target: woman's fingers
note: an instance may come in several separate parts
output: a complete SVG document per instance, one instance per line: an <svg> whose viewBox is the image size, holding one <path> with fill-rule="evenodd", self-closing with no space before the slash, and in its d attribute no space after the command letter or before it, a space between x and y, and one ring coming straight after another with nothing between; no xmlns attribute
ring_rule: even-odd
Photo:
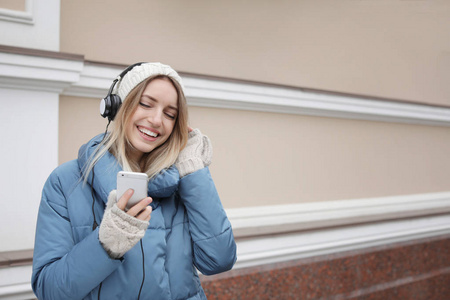
<svg viewBox="0 0 450 300"><path fill-rule="evenodd" d="M152 202L152 198L148 197L146 197L128 210L127 213L128 214L134 217L138 217L136 216L141 213L141 211L145 210L148 205Z"/></svg>
<svg viewBox="0 0 450 300"><path fill-rule="evenodd" d="M136 218L144 221L148 221L150 220L152 211L152 207L150 206L148 206L136 216Z"/></svg>
<svg viewBox="0 0 450 300"><path fill-rule="evenodd" d="M141 220L148 221L150 220L150 216L152 211L152 208L148 205L152 202L152 198L148 197L146 197L128 210L127 213L128 214ZM134 191L133 189L128 189L117 202L117 207L120 209L125 211L125 208Z"/></svg>
<svg viewBox="0 0 450 300"><path fill-rule="evenodd" d="M134 192L134 190L132 189L128 189L121 197L118 201L117 203L117 207L122 210L125 210L126 204L127 204L129 200L132 196Z"/></svg>

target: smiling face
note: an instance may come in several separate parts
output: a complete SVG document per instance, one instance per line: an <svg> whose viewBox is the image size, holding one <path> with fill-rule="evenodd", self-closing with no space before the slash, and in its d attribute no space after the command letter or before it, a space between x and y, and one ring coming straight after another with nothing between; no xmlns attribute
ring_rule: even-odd
<svg viewBox="0 0 450 300"><path fill-rule="evenodd" d="M144 153L148 153L164 143L170 137L175 125L178 113L178 95L176 90L171 81L166 78L156 78L149 83L145 88L139 101L138 106L126 125L126 136L131 146L129 150L130 158L136 162L138 162Z"/></svg>

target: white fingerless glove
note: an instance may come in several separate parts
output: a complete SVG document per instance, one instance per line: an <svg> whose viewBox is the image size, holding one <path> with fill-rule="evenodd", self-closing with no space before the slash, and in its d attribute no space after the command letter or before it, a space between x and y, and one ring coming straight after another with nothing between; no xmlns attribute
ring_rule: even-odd
<svg viewBox="0 0 450 300"><path fill-rule="evenodd" d="M180 175L180 178L203 168L211 164L212 156L212 152L213 152L211 143L208 137L202 134L199 129L195 129L189 133L189 138L186 146L180 153L175 163Z"/></svg>
<svg viewBox="0 0 450 300"><path fill-rule="evenodd" d="M115 259L120 258L138 242L144 236L150 221L143 221L129 215L117 207L116 202L116 190L114 190L109 193L106 209L99 229L99 239L103 247L111 258Z"/></svg>

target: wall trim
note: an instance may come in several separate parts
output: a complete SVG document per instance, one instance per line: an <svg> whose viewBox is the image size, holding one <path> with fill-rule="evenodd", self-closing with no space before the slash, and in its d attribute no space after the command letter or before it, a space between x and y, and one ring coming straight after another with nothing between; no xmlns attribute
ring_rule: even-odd
<svg viewBox="0 0 450 300"><path fill-rule="evenodd" d="M347 227L339 227L313 231L309 231L243 239L237 238L238 252L238 259L234 268L236 269L283 262L329 254L337 254L342 252L363 249L380 246L387 246L400 243L446 235L450 234L450 214L437 216L364 224Z"/></svg>
<svg viewBox="0 0 450 300"><path fill-rule="evenodd" d="M35 299L36 297L32 290L31 283L32 265L27 265L29 266L25 266L6 268L0 268L0 299Z"/></svg>
<svg viewBox="0 0 450 300"><path fill-rule="evenodd" d="M386 221L399 219L421 217L433 215L450 213L450 192L406 195L372 198L342 200L267 206L236 208L227 210L228 217L233 226L234 235L240 238L307 230L311 230L373 222Z"/></svg>
<svg viewBox="0 0 450 300"><path fill-rule="evenodd" d="M0 299L36 299L36 297L31 287L31 283L25 283L21 284L4 286L0 286Z"/></svg>
<svg viewBox="0 0 450 300"><path fill-rule="evenodd" d="M243 268L298 259L378 246L387 246L393 244L444 235L448 235L450 231L450 192L421 194L376 198L333 201L300 204L228 209L227 213L233 228L238 247L238 259L235 268Z"/></svg>
<svg viewBox="0 0 450 300"><path fill-rule="evenodd" d="M445 126L450 126L450 108L419 104L378 100L365 97L348 96L315 91L304 91L300 89L229 80L217 78L207 78L190 74L183 74L183 80L189 105L193 106L232 109L258 111L276 113L282 113L351 119ZM98 98L104 98L113 80L121 71L122 67L91 64L86 64L80 75L80 80L65 88L63 95Z"/></svg>
<svg viewBox="0 0 450 300"><path fill-rule="evenodd" d="M214 79L204 79L192 77L185 77L184 80L187 91L188 100L191 105L199 106L236 109L281 113L364 120L449 126L450 114L450 109L418 104L385 101L368 98L316 92L284 87L275 87L246 83L227 82Z"/></svg>
<svg viewBox="0 0 450 300"><path fill-rule="evenodd" d="M297 88L269 85L188 74L182 74L188 103L193 106L281 113L350 119L444 126L450 126L450 108L429 105L390 101L316 91L307 91ZM64 54L57 52L48 52L42 53L9 48L5 50L0 47L0 87L58 92L63 95L101 99L105 96L114 78L122 71L123 67L118 65L98 64L85 61L83 56Z"/></svg>
<svg viewBox="0 0 450 300"><path fill-rule="evenodd" d="M12 89L43 91L61 93L65 87L69 86L80 80L80 74L83 68L83 61L71 58L40 56L2 52L0 50L0 87Z"/></svg>
<svg viewBox="0 0 450 300"><path fill-rule="evenodd" d="M33 4L33 0L26 0L25 5L25 11L20 11L8 9L0 8L0 20L10 21L11 22L16 22L30 25L34 25L35 19L34 21Z"/></svg>

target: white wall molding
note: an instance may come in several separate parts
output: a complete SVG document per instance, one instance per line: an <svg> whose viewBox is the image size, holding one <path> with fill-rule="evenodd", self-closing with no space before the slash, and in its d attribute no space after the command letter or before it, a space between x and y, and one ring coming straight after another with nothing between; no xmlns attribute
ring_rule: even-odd
<svg viewBox="0 0 450 300"><path fill-rule="evenodd" d="M249 110L282 113L365 120L450 126L450 108L433 107L425 105L375 100L369 98L334 95L316 92L308 92L292 88L259 85L248 83L227 82L214 79L204 79L186 76L184 80L187 91L187 96L191 105L211 107Z"/></svg>
<svg viewBox="0 0 450 300"><path fill-rule="evenodd" d="M249 83L230 82L225 80L199 78L192 75L184 75L183 77L188 103L193 106L260 111L278 113L283 113L352 119L444 126L450 126L450 108L436 107L425 105L375 100L365 98L347 97L336 95L313 93L285 87L267 86ZM30 89L59 92L64 95L94 98L99 99L105 97L113 79L123 70L117 67L93 65L80 60L34 56L0 52L0 86L9 88Z"/></svg>
<svg viewBox="0 0 450 300"><path fill-rule="evenodd" d="M409 241L441 235L450 234L450 192L422 194L376 198L333 201L288 205L284 205L231 209L227 209L227 214L233 227L238 246L238 259L235 268L242 268L328 254L333 254L345 251L360 249Z"/></svg>
<svg viewBox="0 0 450 300"><path fill-rule="evenodd" d="M0 87L17 89L22 90L32 90L62 93L64 88L73 84L80 80L80 74L84 65L83 61L69 59L38 56L0 52Z"/></svg>
<svg viewBox="0 0 450 300"><path fill-rule="evenodd" d="M30 266L22 266L7 268L0 269L0 299L8 299L10 300L15 299L35 299L36 297L32 290L30 281L32 272L32 268L30 264Z"/></svg>
<svg viewBox="0 0 450 300"><path fill-rule="evenodd" d="M182 76L189 105L195 106L247 110L279 113L283 113L352 119L444 126L450 126L450 108L439 107L417 104L384 101L361 97L355 97L307 92L298 89L241 82L234 82L212 78L202 78L187 74ZM63 95L99 98L104 97L114 78L121 72L122 68L109 67L94 65L86 65L80 75L80 80L67 87L64 91Z"/></svg>
<svg viewBox="0 0 450 300"><path fill-rule="evenodd" d="M437 214L450 213L450 192L420 194L373 198L330 201L294 204L228 209L227 213L233 228L236 237L243 237L273 234L297 231L310 230L371 222L386 221L397 219L419 217Z"/></svg>
<svg viewBox="0 0 450 300"><path fill-rule="evenodd" d="M0 20L4 20L6 21L22 23L31 25L35 24L34 23L33 0L26 0L25 3L25 11L20 11L8 9L0 8Z"/></svg>
<svg viewBox="0 0 450 300"><path fill-rule="evenodd" d="M66 87L63 92L64 95L73 96L93 98L98 98L100 99L105 97L114 79L122 72L121 68L110 67L104 66L96 66L88 64L85 64L80 75L79 80L75 82L71 85Z"/></svg>
<svg viewBox="0 0 450 300"><path fill-rule="evenodd" d="M397 243L404 242L450 234L450 214L383 222L354 225L349 227L345 226L311 231L272 235L241 239L237 238L237 254L238 259L234 269L258 266L271 263L277 263L329 254L337 254L341 252L363 249L378 246L388 246Z"/></svg>

